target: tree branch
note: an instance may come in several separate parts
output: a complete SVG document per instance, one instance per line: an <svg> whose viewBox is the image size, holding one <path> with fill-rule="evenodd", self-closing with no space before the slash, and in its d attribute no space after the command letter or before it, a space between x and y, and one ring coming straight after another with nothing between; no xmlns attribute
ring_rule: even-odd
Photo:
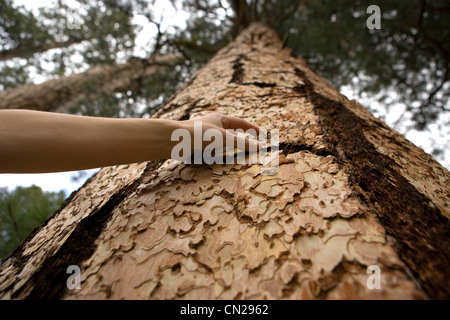
<svg viewBox="0 0 450 320"><path fill-rule="evenodd" d="M449 58L449 54L444 48L440 42L432 37L426 33L423 26L423 22L424 14L430 7L428 7L425 0L419 0L420 9L418 22L417 25L418 32L423 38L426 41L435 49L442 59L444 64L445 69L444 74L440 83L435 89L430 92L426 104L425 102L420 106L423 107L426 105L431 105L434 98L439 91L443 88L444 84L448 81L450 72Z"/></svg>

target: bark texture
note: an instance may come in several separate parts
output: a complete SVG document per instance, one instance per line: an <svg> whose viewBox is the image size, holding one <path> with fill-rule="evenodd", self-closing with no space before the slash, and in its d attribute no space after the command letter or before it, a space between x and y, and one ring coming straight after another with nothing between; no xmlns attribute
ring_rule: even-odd
<svg viewBox="0 0 450 320"><path fill-rule="evenodd" d="M71 75L66 77L50 80L38 85L25 85L15 89L0 92L0 109L25 109L58 112L66 112L79 101L91 94L97 94L101 92L108 94L112 93L120 89L129 87L135 80L147 77L163 68L172 67L182 59L174 55L167 55L169 56L157 57L150 60L134 59L124 64L100 66L92 68L84 73Z"/></svg>
<svg viewBox="0 0 450 320"><path fill-rule="evenodd" d="M104 168L66 201L61 210L26 240L0 268L0 298L127 299L402 299L449 298L450 208L450 173L420 149L370 115L365 108L341 95L324 80L311 71L303 60L292 56L290 50L283 47L274 31L260 24L253 24L233 42L224 48L202 69L155 115L162 118L183 119L214 111L242 117L266 129L280 128L280 165L277 175L260 175L260 165L184 165L171 160ZM69 290L66 286L68 265L80 265L82 281L80 290ZM381 272L381 290L370 290L366 285L369 265L379 265Z"/></svg>

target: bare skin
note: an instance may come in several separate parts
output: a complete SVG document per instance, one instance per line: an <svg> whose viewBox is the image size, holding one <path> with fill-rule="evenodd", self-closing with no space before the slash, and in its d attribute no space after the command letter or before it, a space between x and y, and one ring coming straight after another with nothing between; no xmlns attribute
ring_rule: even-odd
<svg viewBox="0 0 450 320"><path fill-rule="evenodd" d="M81 170L123 164L170 158L172 148L179 142L170 140L173 131L179 128L188 129L193 135L194 121L202 121L202 131L212 128L221 130L225 142L227 136L232 135L235 142L243 138L232 134L225 129L254 129L258 132L258 127L242 119L215 113L193 119L182 121L159 119L121 119L90 117L25 110L0 110L0 173L37 173ZM247 151L252 141L245 139L245 147Z"/></svg>

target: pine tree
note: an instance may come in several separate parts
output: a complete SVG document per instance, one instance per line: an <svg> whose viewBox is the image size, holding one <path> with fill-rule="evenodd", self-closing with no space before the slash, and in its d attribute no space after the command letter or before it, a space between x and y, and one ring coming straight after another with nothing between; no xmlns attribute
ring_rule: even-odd
<svg viewBox="0 0 450 320"><path fill-rule="evenodd" d="M104 168L68 199L58 212L26 240L0 268L0 297L4 299L44 298L79 299L300 299L449 298L450 173L428 155L374 117L358 103L341 95L324 80L309 69L303 59L293 56L271 29L262 24L252 24L232 42L218 52L154 117L184 119L214 111L242 117L266 129L280 129L280 155L278 172L274 175L261 175L260 165L186 165L169 160ZM67 269L72 264L81 269L81 290L66 287Z"/></svg>

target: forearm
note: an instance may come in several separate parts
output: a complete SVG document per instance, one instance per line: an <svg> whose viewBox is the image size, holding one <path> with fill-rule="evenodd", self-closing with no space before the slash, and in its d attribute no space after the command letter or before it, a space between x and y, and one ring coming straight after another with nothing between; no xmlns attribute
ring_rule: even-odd
<svg viewBox="0 0 450 320"><path fill-rule="evenodd" d="M28 173L66 171L87 169L119 164L132 163L150 160L170 158L170 152L174 143L170 139L172 131L179 127L180 123L176 121L157 119L117 119L88 117L31 111L13 110L1 110L0 115L0 173Z"/></svg>

